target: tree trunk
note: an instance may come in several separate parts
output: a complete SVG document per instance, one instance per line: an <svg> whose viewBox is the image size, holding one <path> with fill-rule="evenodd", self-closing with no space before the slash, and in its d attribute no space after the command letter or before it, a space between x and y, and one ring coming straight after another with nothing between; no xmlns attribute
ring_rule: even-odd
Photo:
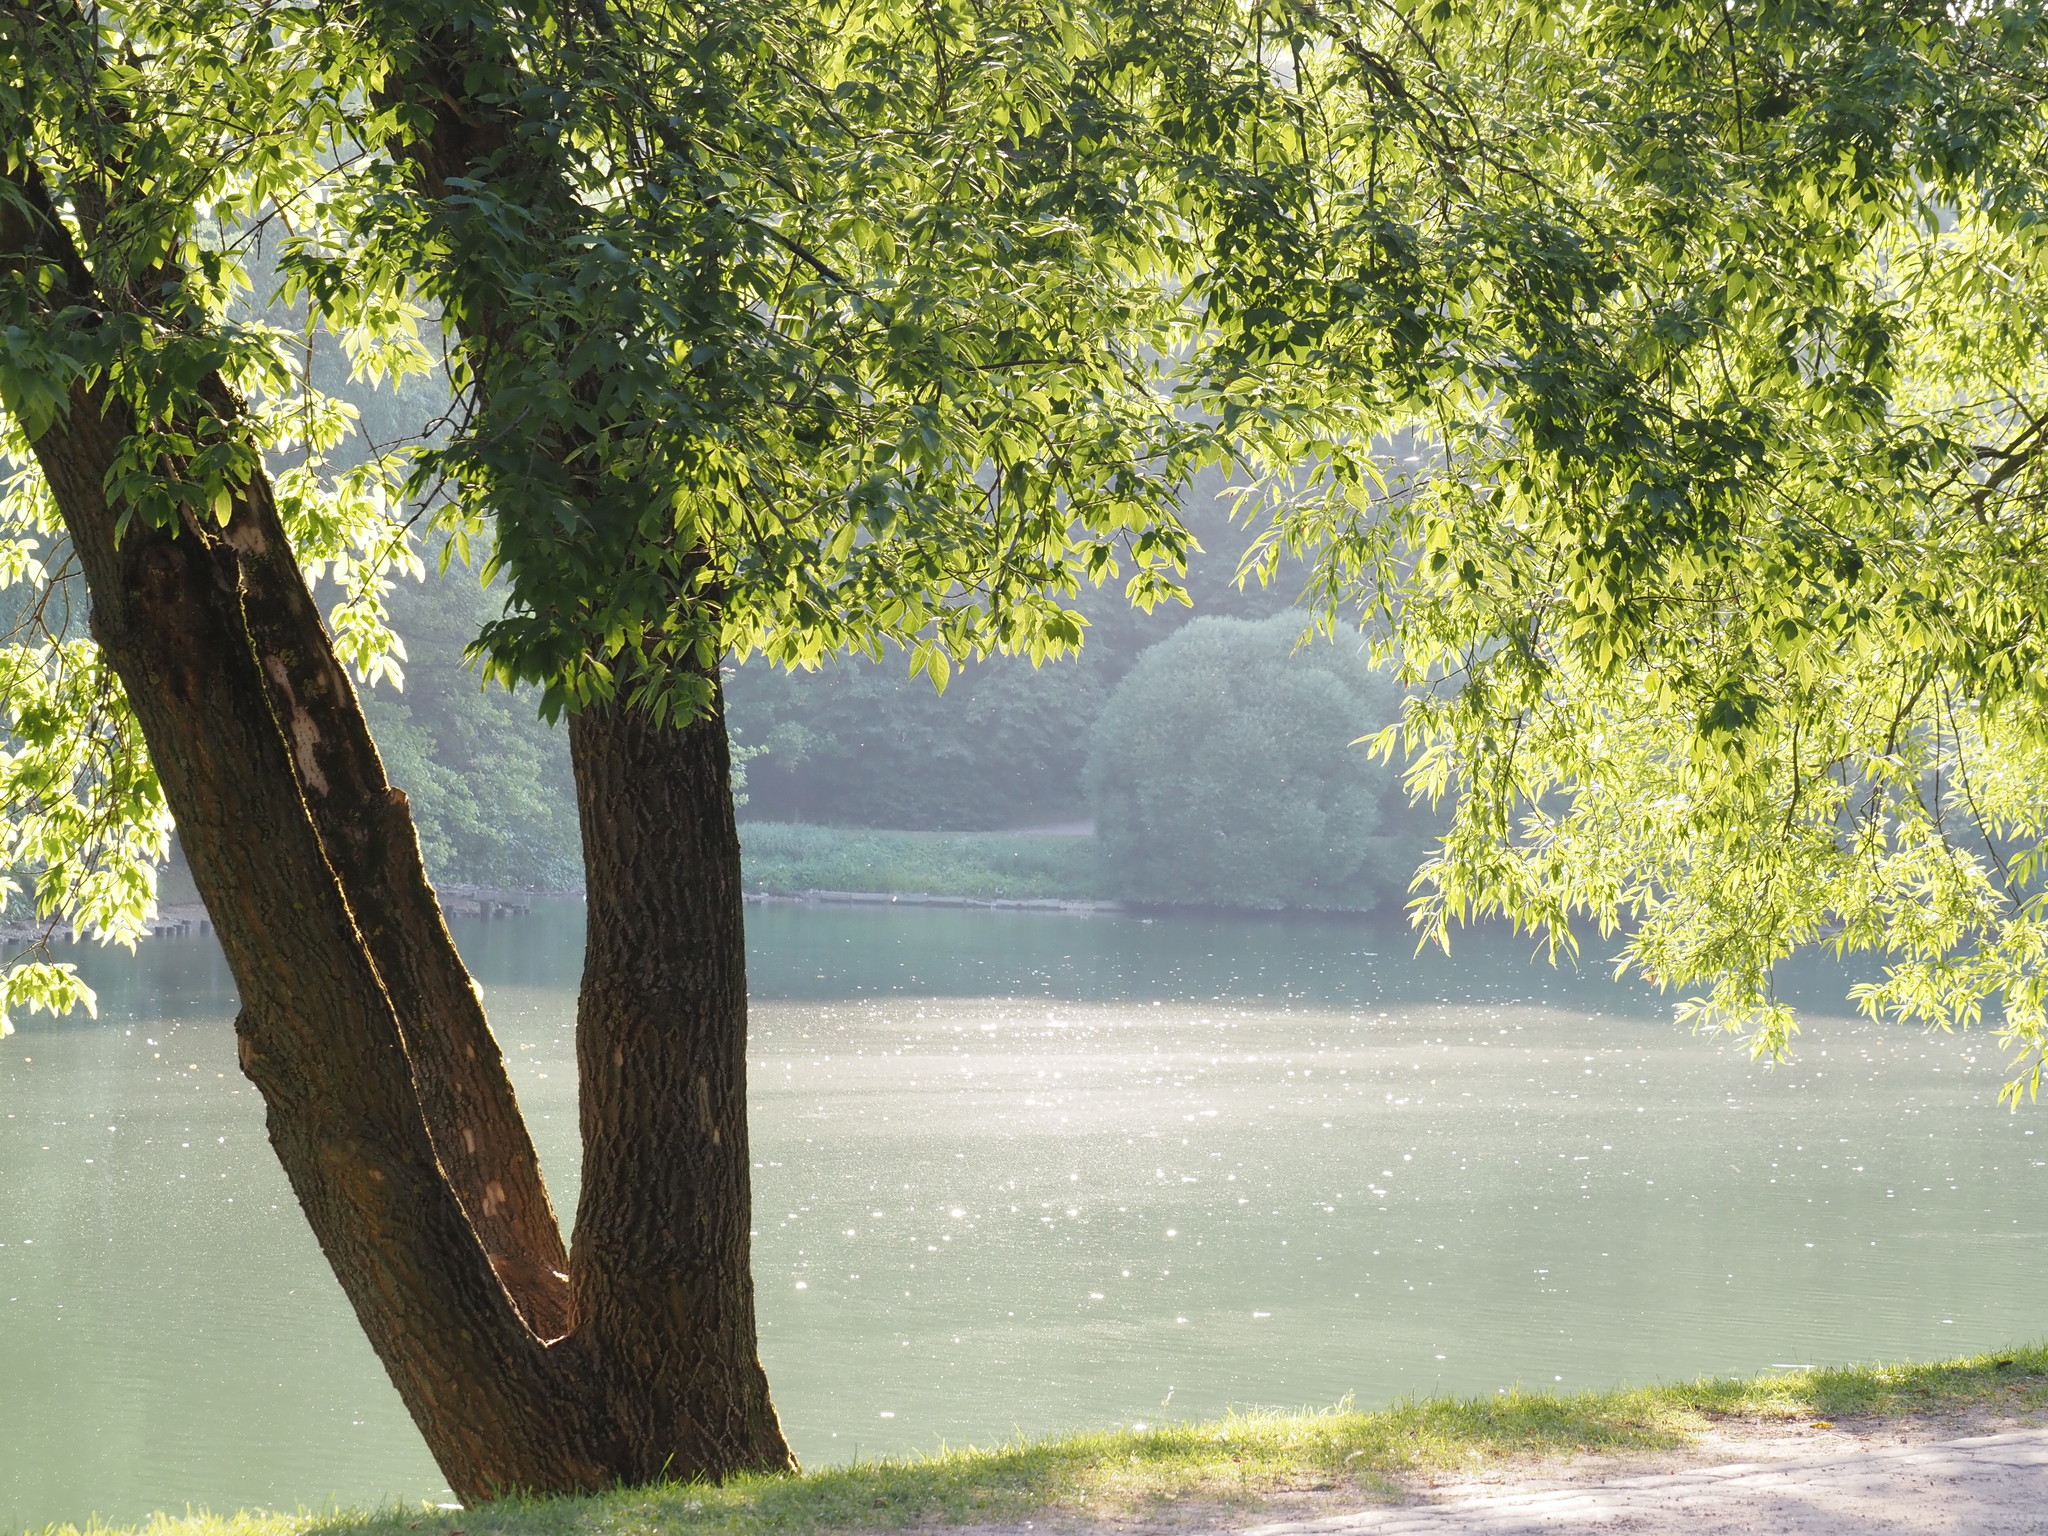
<svg viewBox="0 0 2048 1536"><path fill-rule="evenodd" d="M574 1260L566 1253L503 1062L425 876L403 796L390 786L260 474L236 490L224 525L199 512L166 529L109 502L104 488L135 425L124 402L90 379L72 383L69 411L32 444L80 557L97 641L128 693L242 994L241 1060L266 1100L272 1140L339 1280L452 1486L467 1499L791 1465L755 1354L744 1080L745 992L738 863L722 719L666 730L623 706L596 711L574 727L593 921L578 1028L588 1149ZM0 276L17 278L45 316L121 307L122 286L102 294L28 161L0 203ZM424 159L444 177L511 148L503 104L474 102L447 49L431 52ZM188 437L237 432L242 405L216 376L172 407ZM452 319L488 337L504 295L488 291ZM567 463L574 444L535 444Z"/></svg>
<svg viewBox="0 0 2048 1536"><path fill-rule="evenodd" d="M572 1243L571 1304L617 1415L622 1474L636 1481L684 1466L722 1473L793 1467L759 1362L750 1256L751 1201L745 1080L746 992L741 873L723 706L714 671L710 713L679 730L617 700L571 714L570 735L586 873L588 931L577 1023L583 1182ZM387 99L405 106L419 133L393 152L413 162L428 209L461 222L473 179L507 184L547 239L576 233L588 211L515 117L519 62L486 28L422 25L411 8L366 4L396 53ZM526 383L505 290L489 278L462 283L443 306L469 347L478 393L487 404L502 374L515 389ZM604 496L603 449L569 418L524 445L562 470L571 495Z"/></svg>
<svg viewBox="0 0 2048 1536"><path fill-rule="evenodd" d="M295 746L302 792L330 867L344 889L353 919L400 1021L436 1154L497 1271L528 1325L542 1339L560 1338L572 1328L566 1249L503 1058L425 872L404 794L389 784L357 700L297 567L264 482L259 479L237 503L222 534L237 556L245 620L278 716ZM240 406L229 397L208 402L222 419L233 419Z"/></svg>
<svg viewBox="0 0 2048 1536"><path fill-rule="evenodd" d="M224 526L201 514L162 529L110 502L104 489L135 421L101 383L74 382L67 412L32 443L76 550L92 604L92 633L128 693L241 993L240 1062L265 1099L270 1137L344 1292L453 1488L466 1500L791 1465L754 1352L744 1094L744 989L737 870L722 725L665 733L610 714L593 776L605 808L585 818L604 919L593 924L592 960L630 974L585 986L578 1054L610 1063L586 1099L585 1124L598 1128L577 1235L594 1257L567 1261L505 1068L426 880L402 795L389 785L260 475L238 492ZM0 279L36 270L49 309L99 305L90 276L30 166L0 196ZM203 414L233 432L240 405L216 377L202 386Z"/></svg>
<svg viewBox="0 0 2048 1536"><path fill-rule="evenodd" d="M688 1466L766 1469L792 1467L758 1360L750 1248L751 1200L745 1069L747 1009L740 869L722 698L712 713L680 729L654 723L641 711L617 704L588 709L570 718L570 737L588 882L586 951L576 1027L584 1172L573 1246L575 1303L600 1372L627 1371L613 1394L629 1481L658 1477L671 1457Z"/></svg>
<svg viewBox="0 0 2048 1536"><path fill-rule="evenodd" d="M596 1486L611 1480L605 1421L581 1391L575 1353L551 1349L524 1323L436 1152L406 1035L299 787L308 765L274 714L266 668L253 642L233 548L195 521L169 533L135 518L120 540L100 487L128 425L123 406L81 387L65 420L36 440L36 454L60 504L92 599L92 631L133 705L242 997L237 1026L241 1066L265 1097L270 1138L343 1290L443 1469L465 1499L513 1487ZM297 746L334 717L295 714Z"/></svg>

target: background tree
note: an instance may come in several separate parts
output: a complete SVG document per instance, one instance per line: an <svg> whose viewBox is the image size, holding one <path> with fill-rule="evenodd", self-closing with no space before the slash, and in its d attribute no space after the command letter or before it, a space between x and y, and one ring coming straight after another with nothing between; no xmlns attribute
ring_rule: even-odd
<svg viewBox="0 0 2048 1536"><path fill-rule="evenodd" d="M454 563L438 580L397 585L387 599L391 627L406 643L404 687L364 689L361 705L392 779L406 791L427 868L438 886L448 881L516 888L568 889L581 881L574 787L562 731L537 717L534 694L489 686L464 656L480 629L500 612L495 590L482 585L473 566Z"/></svg>
<svg viewBox="0 0 2048 1536"><path fill-rule="evenodd" d="M1303 617L1288 612L1258 623L1226 618L1197 619L1146 652L1119 685L1093 729L1087 782L1110 889L1120 898L1155 904L1369 910L1400 899L1433 840L1428 820L1412 816L1397 769L1371 760L1355 743L1401 719L1401 689L1373 665L1361 635L1302 645Z"/></svg>

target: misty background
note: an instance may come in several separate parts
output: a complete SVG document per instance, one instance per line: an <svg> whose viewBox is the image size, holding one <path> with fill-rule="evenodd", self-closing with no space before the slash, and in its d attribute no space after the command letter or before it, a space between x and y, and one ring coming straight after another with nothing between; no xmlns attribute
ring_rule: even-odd
<svg viewBox="0 0 2048 1536"><path fill-rule="evenodd" d="M1186 576L1192 604L1132 610L1115 581L1078 597L1090 624L1080 654L1041 666L1002 656L961 668L942 695L895 653L883 662L840 658L811 673L781 671L758 659L726 669L729 725L743 776L740 816L749 888L773 892L860 890L1002 899L1106 899L1157 905L1365 910L1399 902L1433 835L1434 813L1408 804L1397 766L1375 762L1356 739L1399 717L1400 688L1371 666L1357 637L1299 645L1307 616L1292 605L1302 572L1285 568L1270 587L1234 580L1250 533L1234 523L1213 479L1194 492L1184 515L1202 546ZM404 689L366 688L363 702L393 780L410 795L428 866L437 882L548 890L573 888L581 876L573 791L563 731L538 719L532 697L486 687L462 653L499 600L459 565L422 583L402 581L390 596L391 621L407 646Z"/></svg>
<svg viewBox="0 0 2048 1536"><path fill-rule="evenodd" d="M1182 516L1200 544L1183 581L1192 603L1133 610L1116 579L1075 599L1089 623L1080 653L1039 667L1014 656L959 667L942 695L896 651L880 662L839 657L815 672L783 672L759 658L725 669L747 887L780 895L830 889L991 899L1107 900L1158 906L1366 911L1400 905L1441 819L1433 809L1409 805L1396 764L1375 762L1357 740L1400 717L1400 687L1370 666L1358 636L1299 645L1308 615L1294 604L1306 571L1287 562L1269 585L1235 580L1253 531L1232 521L1224 481L1212 472L1191 487ZM428 870L438 884L539 891L575 890L583 875L565 731L538 718L535 696L486 686L463 652L503 600L459 562L421 582L400 578L388 598L390 621L405 644L404 685L364 687L362 702L392 780L409 795ZM317 382L357 410L359 448L418 439L448 406L440 379L417 376L392 389L354 380L330 336L312 338ZM264 318L297 329L304 317L273 303ZM252 267L258 293L274 287L261 260Z"/></svg>

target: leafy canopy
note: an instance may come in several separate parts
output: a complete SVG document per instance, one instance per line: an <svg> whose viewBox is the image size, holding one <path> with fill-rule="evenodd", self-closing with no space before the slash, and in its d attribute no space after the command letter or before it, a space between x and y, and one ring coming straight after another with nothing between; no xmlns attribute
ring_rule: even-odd
<svg viewBox="0 0 2048 1536"><path fill-rule="evenodd" d="M510 607L481 637L497 676L541 685L550 712L620 692L662 713L689 714L705 705L716 658L760 650L786 666L897 642L942 686L955 659L1004 649L1043 659L1079 642L1079 617L1060 600L1130 564L1129 596L1145 606L1170 593L1186 548L1173 496L1207 448L1156 386L1158 364L1188 332L1174 277L1183 236L1144 153L1135 101L1144 91L1125 19L1061 5L858 4L825 7L649 5L595 20L575 7L369 11L374 103L353 130L363 143L405 146L434 126L406 83L454 66L503 127L439 202L423 198L402 150L330 185L324 227L292 237L287 291L306 293L331 323L360 322L361 295L395 295L441 315L470 411L451 440L419 456L415 486L439 476L453 494L441 517L461 536L494 538L490 569L508 576Z"/></svg>
<svg viewBox="0 0 2048 1536"><path fill-rule="evenodd" d="M1502 911L1571 947L1574 922L1626 933L1621 963L1704 992L1695 1009L1782 1051L1793 1023L1770 993L1771 965L1814 939L1891 956L1867 1006L1953 1024L1992 1000L2036 1068L2048 1036L2044 699L2034 529L2043 473L2041 7L1825 0L1115 4L484 6L137 4L97 10L40 0L2 18L8 205L43 194L81 250L98 298L89 315L56 302L63 274L6 268L0 386L12 435L7 570L63 576L63 545L22 451L80 379L108 380L144 423L115 488L132 515L163 521L268 468L306 565L340 579L336 629L359 670L397 679L381 598L426 518L484 549L513 598L479 643L497 676L539 684L556 710L621 694L664 715L703 708L718 656L759 650L785 665L899 644L938 682L958 657L1071 647L1078 585L1128 569L1137 602L1167 596L1187 544L1173 497L1198 463L1227 458L1273 517L1256 570L1303 553L1325 612L1362 607L1421 696L1404 724L1415 785L1458 802L1442 852L1423 873L1426 924ZM52 755L17 710L9 751L42 752L18 854L45 909L135 920L164 822L132 724L76 628L35 621L7 654L75 719L100 700L89 751ZM452 420L341 470L325 463L350 427L246 281L259 243L276 259L286 301L371 377L446 366L460 405ZM436 172L436 89L455 83L487 129Z"/></svg>
<svg viewBox="0 0 2048 1536"><path fill-rule="evenodd" d="M1434 233L1432 305L1446 321L1418 371L1389 381L1380 314L1338 299L1293 353L1248 348L1210 383L1215 400L1280 401L1284 428L1253 427L1276 517L1266 551L1312 550L1326 612L1354 605L1382 621L1406 678L1429 688L1381 748L1412 747L1411 783L1458 806L1440 854L1422 871L1418 917L1440 939L1461 918L1500 912L1572 949L1575 922L1623 936L1618 963L1672 986L1704 985L1681 1015L1748 1030L1758 1053L1783 1053L1796 1023L1770 987L1773 964L1808 942L1887 956L1884 979L1857 990L1868 1010L1954 1026L1995 998L2028 1087L2037 1087L2047 1038L2048 658L2040 632L2042 495L2048 489L2041 96L2048 79L2040 6L1595 4L1434 9L1414 21L1492 147ZM1301 158L1305 191L1292 230L1321 272L1382 258L1370 221L1330 218L1371 170L1328 150Z"/></svg>
<svg viewBox="0 0 2048 1536"><path fill-rule="evenodd" d="M899 642L941 684L956 659L1006 649L1041 659L1079 642L1078 585L1123 574L1136 603L1170 595L1189 540L1173 514L1176 484L1213 450L1214 434L1176 409L1158 374L1190 338L1185 223L1146 129L1158 90L1140 14L1055 4L640 7L291 5L34 0L0 17L1 206L12 251L23 229L54 220L75 255L0 264L9 560L24 589L76 586L30 447L91 387L125 403L138 424L107 487L123 517L163 525L224 515L237 488L268 475L303 567L341 592L331 619L345 658L367 679L399 684L403 654L385 621L384 597L428 531L504 578L511 602L478 643L495 676L539 685L551 712L616 696L677 718L706 707L718 657L760 649L786 665ZM145 918L168 823L133 722L90 642L72 625L17 634L9 675L49 677L85 747L38 763L14 810L39 912L130 941ZM315 376L336 350L370 382L445 367L458 408L407 442L352 443L353 415ZM60 966L13 971L15 1001L87 996ZM37 742L26 685L8 722L25 751ZM447 160L447 102L475 133Z"/></svg>

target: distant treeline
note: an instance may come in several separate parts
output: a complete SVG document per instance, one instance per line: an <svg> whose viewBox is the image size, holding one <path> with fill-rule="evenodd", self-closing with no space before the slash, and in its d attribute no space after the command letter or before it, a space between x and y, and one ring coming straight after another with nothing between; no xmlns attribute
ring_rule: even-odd
<svg viewBox="0 0 2048 1536"><path fill-rule="evenodd" d="M902 659L841 661L811 673L788 673L754 663L738 668L728 682L729 716L736 740L767 751L748 765L749 817L785 822L909 829L992 830L1088 818L1092 812L1084 781L1092 729L1119 685L1146 651L1200 615L1263 619L1288 609L1301 580L1295 572L1269 586L1234 581L1247 535L1231 523L1214 486L1206 486L1183 514L1202 545L1185 578L1193 607L1164 603L1148 615L1130 608L1116 582L1082 592L1075 602L1089 622L1080 654L1035 669L1026 658L1000 657L961 669L941 695L923 677L911 678Z"/></svg>
<svg viewBox="0 0 2048 1536"><path fill-rule="evenodd" d="M749 879L770 889L825 872L779 824L963 832L1094 820L1097 839L1037 858L1015 894L1116 897L1140 903L1367 909L1398 897L1427 847L1433 818L1408 806L1395 769L1372 762L1355 740L1399 716L1399 689L1369 666L1356 639L1302 646L1293 572L1269 587L1233 581L1245 538L1207 498L1189 516L1205 548L1188 573L1193 605L1135 614L1113 588L1081 597L1091 626L1081 655L1039 668L1004 657L964 669L942 695L894 662L841 661L814 673L789 674L752 662L727 677L730 725L744 761ZM395 781L409 792L430 868L440 880L562 887L579 876L574 800L562 733L538 721L530 700L483 688L460 652L492 607L492 597L458 571L392 595L393 618L410 652L404 691L373 690L365 705ZM843 877L869 870L872 890L955 889L984 884L980 843L969 839L925 845L889 839L863 846ZM1007 867L999 884L1018 883L1023 869Z"/></svg>

